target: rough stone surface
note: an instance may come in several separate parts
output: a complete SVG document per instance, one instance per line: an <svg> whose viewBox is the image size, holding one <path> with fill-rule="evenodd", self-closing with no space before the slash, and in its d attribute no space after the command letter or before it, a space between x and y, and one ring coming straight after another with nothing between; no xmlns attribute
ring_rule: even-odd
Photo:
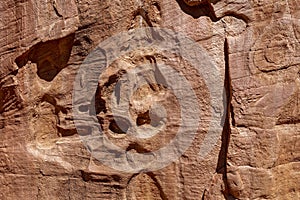
<svg viewBox="0 0 300 200"><path fill-rule="evenodd" d="M196 6L207 2L207 0L184 0L185 3L190 6Z"/></svg>
<svg viewBox="0 0 300 200"><path fill-rule="evenodd" d="M0 4L0 144L0 199L159 199L208 199L212 200L231 199L300 199L300 22L300 2L296 0L275 1L271 0L240 0L236 1L214 0L207 1L175 0L65 0L44 1L40 0L3 0ZM124 71L140 66L150 65L153 72L156 62L163 62L181 72L191 84L201 106L202 122L191 145L178 160L166 167L157 171L133 174L117 171L105 166L91 155L80 139L73 122L72 105L72 95L75 76L80 65L90 52L101 42L115 34L141 27L162 27L183 33L203 47L221 72L220 82L224 83L228 107L224 126L216 145L205 159L198 158L199 147L209 127L209 103L210 95L204 80L192 68L189 63L172 54L141 51L119 58L104 72L95 95L96 113L104 132L114 143L127 150L139 153L151 152L162 147L176 135L180 118L180 111L173 95L160 85L146 85L137 90L130 99L131 105L130 111L136 122L136 127L162 127L161 135L142 141L134 141L126 137L126 121L119 126L114 122L110 107L111 95ZM160 103L165 108L155 107L149 109L153 103ZM150 78L156 79L150 72Z"/></svg>

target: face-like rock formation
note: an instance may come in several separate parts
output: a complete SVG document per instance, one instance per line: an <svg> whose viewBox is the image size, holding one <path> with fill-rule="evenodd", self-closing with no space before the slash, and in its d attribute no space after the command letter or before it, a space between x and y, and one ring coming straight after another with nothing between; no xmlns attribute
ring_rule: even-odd
<svg viewBox="0 0 300 200"><path fill-rule="evenodd" d="M4 0L0 5L0 104L0 199L225 199L300 199L300 193L300 37L300 4L298 0L275 1L267 0L231 1L217 0L131 0L125 1L109 0L55 0L51 1L33 0L14 1ZM77 85L83 88L85 83L77 80L78 72L83 69L92 73L93 63L103 63L105 67L96 81L92 80L95 90L75 92ZM129 52L132 45L109 39L119 33L127 33L138 42L143 41L150 43L149 38L155 38L163 44L174 41L167 51L155 49L153 44L147 47L143 44ZM125 160L111 160L106 149L107 140L126 153L118 157ZM175 36L166 31L145 32L149 37L135 36L135 30L150 27L159 28L179 34ZM91 125L78 115L74 114L78 102L78 110L93 117L95 126ZM96 60L90 63L84 62L93 52L102 52L103 60ZM101 140L84 140L95 132L94 127L101 128ZM150 167L137 171L117 168L124 162L132 169L139 169L139 165ZM116 49L126 52L110 62L108 55L114 55ZM145 155L156 164L135 162ZM185 48L186 43L201 46L201 51L195 52L193 48ZM213 93L211 89L218 85L224 87L223 93ZM207 138L214 123L221 127L213 132L213 137ZM91 102L80 102L81 97L90 94ZM174 144L172 151L162 151L170 144ZM202 158L203 146L210 149ZM167 66L173 70L163 71L161 66ZM82 72L83 81L91 79ZM182 44L182 34L189 42ZM158 162L162 165L159 169L153 170ZM217 121L212 113L219 113ZM220 101L217 107L211 103ZM108 46L104 41L112 41ZM179 53L171 53L179 48ZM216 77L209 81L206 77ZM123 103L127 105L124 113ZM179 131L183 137L178 139ZM185 144L187 149L180 150ZM106 48L97 44L106 44ZM196 64L190 60L198 60Z"/></svg>

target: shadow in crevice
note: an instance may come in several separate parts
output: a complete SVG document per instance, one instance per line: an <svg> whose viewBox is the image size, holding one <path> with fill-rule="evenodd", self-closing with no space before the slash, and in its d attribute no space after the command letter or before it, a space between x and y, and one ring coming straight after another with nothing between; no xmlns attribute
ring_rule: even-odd
<svg viewBox="0 0 300 200"><path fill-rule="evenodd" d="M55 40L45 42L41 42L37 44L32 47L26 52L20 56L16 58L15 62L18 66L20 68L26 65L30 61L37 64L37 73L40 78L44 80L49 82L53 80L58 73L65 67L66 67L70 56L73 45L75 35L74 33L65 37Z"/></svg>
<svg viewBox="0 0 300 200"><path fill-rule="evenodd" d="M211 4L215 4L219 2L221 0L209 0Z"/></svg>
<svg viewBox="0 0 300 200"><path fill-rule="evenodd" d="M214 22L218 21L218 19L216 16L213 8L209 2L210 1L206 1L200 4L201 5L194 6L190 6L185 3L184 0L176 0L182 11L196 19L201 17L202 16L207 16Z"/></svg>
<svg viewBox="0 0 300 200"><path fill-rule="evenodd" d="M228 11L222 14L222 16L217 17L215 12L214 9L213 5L220 1L221 0L210 0L202 1L204 2L199 5L195 6L190 6L185 3L184 0L176 0L180 7L182 11L196 19L201 17L202 16L206 16L210 18L212 22L216 22L223 18L223 17L228 16L233 17L240 20L244 21L245 23L249 23L250 21L249 17L242 13L237 12L233 11Z"/></svg>
<svg viewBox="0 0 300 200"><path fill-rule="evenodd" d="M225 199L229 199L230 194L229 196L227 181L227 160L229 144L230 141L231 129L230 119L231 115L231 110L232 90L230 72L229 65L229 61L228 42L226 37L224 44L224 52L225 70L225 74L224 87L226 91L226 105L224 105L226 110L224 113L225 113L225 121L223 127L222 135L221 142L222 140L221 147L218 157L218 160L216 172L220 174L222 174L225 187L225 189L223 192Z"/></svg>
<svg viewBox="0 0 300 200"><path fill-rule="evenodd" d="M160 182L157 178L155 174L152 172L148 172L147 175L151 178L158 189L160 194L160 196L162 200L166 200L168 199L167 196L164 191L162 186Z"/></svg>

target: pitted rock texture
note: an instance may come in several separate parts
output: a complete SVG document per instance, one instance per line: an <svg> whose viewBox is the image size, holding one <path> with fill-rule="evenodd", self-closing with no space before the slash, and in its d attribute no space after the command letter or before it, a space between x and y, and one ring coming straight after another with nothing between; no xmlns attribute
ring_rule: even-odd
<svg viewBox="0 0 300 200"><path fill-rule="evenodd" d="M136 1L98 0L73 0L61 1L25 0L19 1L5 0L0 3L0 114L0 199L6 200L25 199L181 199L239 199L243 200L280 199L300 199L300 52L300 4L298 0L273 1L269 0L230 1L220 0L140 0ZM75 77L79 67L90 52L101 42L113 35L141 27L159 27L166 28L185 34L204 48L221 73L220 82L224 84L226 94L222 97L227 104L227 112L223 129L214 148L204 160L198 156L199 148L209 128L209 109L210 95L204 80L195 71L189 63L178 56L162 52L137 51L116 60L101 76L95 96L97 119L105 134L117 145L131 152L142 153L154 151L165 145L176 135L181 117L177 99L163 85L150 83L155 80L156 62L161 62L181 72L191 84L198 99L202 120L192 144L180 158L166 167L157 171L133 174L113 170L95 159L83 144L74 125L72 109L72 96ZM160 129L159 134L145 140L135 140L128 136L131 129L126 119L118 120L121 124L115 122L112 110L112 99L124 94L113 95L115 87L124 87L117 84L130 76L130 71L149 66L146 79L151 81L135 91L128 100L131 104L130 113L135 122L134 126L146 129ZM89 133L89 127L84 127L85 132Z"/></svg>

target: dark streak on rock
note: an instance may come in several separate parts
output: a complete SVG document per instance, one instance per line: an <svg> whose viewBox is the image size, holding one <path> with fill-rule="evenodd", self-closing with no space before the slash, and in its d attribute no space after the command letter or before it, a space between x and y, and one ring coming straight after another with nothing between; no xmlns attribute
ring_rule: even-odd
<svg viewBox="0 0 300 200"><path fill-rule="evenodd" d="M226 90L226 104L227 102L226 109L227 109L224 126L223 125L221 150L220 150L218 158L218 162L216 172L219 173L223 174L223 179L225 187L225 189L223 192L225 198L228 199L229 193L228 194L227 176L226 171L227 173L227 160L228 148L230 139L231 129L230 124L231 110L232 90L229 65L229 60L228 43L227 38L225 38L224 47L225 72L225 75L224 86Z"/></svg>
<svg viewBox="0 0 300 200"><path fill-rule="evenodd" d="M62 18L64 16L60 14L57 8L56 2L54 0L52 4L53 6L53 8L57 16Z"/></svg>
<svg viewBox="0 0 300 200"><path fill-rule="evenodd" d="M162 187L159 181L156 177L154 173L152 172L148 172L147 174L153 181L155 185L158 189L160 193L160 196L162 200L168 200L168 199L165 193L164 192Z"/></svg>

